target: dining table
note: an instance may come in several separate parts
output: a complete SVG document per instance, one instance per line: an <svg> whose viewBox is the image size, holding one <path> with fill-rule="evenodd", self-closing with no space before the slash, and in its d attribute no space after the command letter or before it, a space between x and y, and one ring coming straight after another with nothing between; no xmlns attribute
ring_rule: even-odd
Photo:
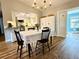
<svg viewBox="0 0 79 59"><path fill-rule="evenodd" d="M27 31L20 31L20 33L21 37L24 42L24 47L25 45L28 49L29 57L31 56L31 52L30 52L32 48L35 48L37 40L40 40L41 39L41 35L42 31L40 30L31 30Z"/></svg>

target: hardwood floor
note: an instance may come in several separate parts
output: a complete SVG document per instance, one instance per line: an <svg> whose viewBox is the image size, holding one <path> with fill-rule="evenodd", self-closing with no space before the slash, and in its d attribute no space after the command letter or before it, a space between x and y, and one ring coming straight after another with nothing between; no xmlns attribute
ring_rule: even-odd
<svg viewBox="0 0 79 59"><path fill-rule="evenodd" d="M5 40L4 35L0 35L0 42L1 42Z"/></svg>
<svg viewBox="0 0 79 59"><path fill-rule="evenodd" d="M1 42L0 45L0 59L18 59L19 57L19 56L16 51L17 47L17 44L15 43L8 43L8 44L4 42ZM54 37L53 40L53 46L51 46L51 51L50 52L46 52L45 55L41 55L43 54L41 53L37 55L33 54L34 55L30 58L33 59L39 59L40 56L40 59L44 59L42 58L47 59L52 59L52 58L56 59L57 57L55 54L55 49L58 44L61 44L59 43L63 41L63 38L58 37ZM27 49L23 49L23 52L22 59L29 59L27 52L25 50ZM50 56L50 58L47 57Z"/></svg>
<svg viewBox="0 0 79 59"><path fill-rule="evenodd" d="M59 53L58 51L60 58L61 59L79 59L79 33L77 33L71 34L71 33L67 35L65 39L61 44L60 46L62 47L58 47ZM61 54L62 54L62 55L61 56Z"/></svg>
<svg viewBox="0 0 79 59"><path fill-rule="evenodd" d="M23 52L22 59L79 59L79 40L76 39L79 39L79 38L75 39L77 37L73 37L71 34L71 36L64 38L59 37L55 37L54 36L53 41L50 52L49 51L45 51L45 54L44 55L41 53L37 55L36 56L34 52L33 55L29 58L27 54L26 49L23 49ZM0 45L0 59L19 59L19 54L17 54L16 50L17 46L16 42L14 43L8 43L8 44L4 42L1 42Z"/></svg>

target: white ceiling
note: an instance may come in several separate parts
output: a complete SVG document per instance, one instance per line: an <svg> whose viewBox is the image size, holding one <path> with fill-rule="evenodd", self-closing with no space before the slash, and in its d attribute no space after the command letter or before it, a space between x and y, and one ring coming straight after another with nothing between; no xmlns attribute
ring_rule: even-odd
<svg viewBox="0 0 79 59"><path fill-rule="evenodd" d="M73 0L52 0L51 1L52 1L52 7L55 7L69 2ZM34 0L18 0L20 1L26 4L27 4L27 5L32 7L33 3ZM38 5L41 6L44 0L35 0L38 1ZM49 2L50 0L45 0L48 2Z"/></svg>

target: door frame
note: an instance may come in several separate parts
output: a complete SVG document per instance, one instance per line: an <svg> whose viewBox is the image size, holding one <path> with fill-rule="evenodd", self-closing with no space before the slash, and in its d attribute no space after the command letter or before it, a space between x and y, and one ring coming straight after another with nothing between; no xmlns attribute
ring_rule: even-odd
<svg viewBox="0 0 79 59"><path fill-rule="evenodd" d="M65 37L67 36L61 35L60 34L60 13L65 12L67 12L67 10L60 10L62 11L57 11L57 15L56 24L57 34L56 32L57 35L55 36ZM68 32L64 33L67 34L67 33Z"/></svg>

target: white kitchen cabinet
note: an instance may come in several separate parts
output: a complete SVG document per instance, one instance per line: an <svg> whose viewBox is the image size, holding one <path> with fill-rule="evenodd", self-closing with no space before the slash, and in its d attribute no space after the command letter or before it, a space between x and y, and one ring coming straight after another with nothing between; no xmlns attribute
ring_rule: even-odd
<svg viewBox="0 0 79 59"><path fill-rule="evenodd" d="M40 24L41 22L41 29L43 29L43 27L48 27L52 30L51 31L50 35L53 36L55 35L55 16L47 16L49 17L41 18Z"/></svg>
<svg viewBox="0 0 79 59"><path fill-rule="evenodd" d="M14 29L12 28L8 28L4 30L5 34L5 42L15 42L16 41L16 37L14 31Z"/></svg>

